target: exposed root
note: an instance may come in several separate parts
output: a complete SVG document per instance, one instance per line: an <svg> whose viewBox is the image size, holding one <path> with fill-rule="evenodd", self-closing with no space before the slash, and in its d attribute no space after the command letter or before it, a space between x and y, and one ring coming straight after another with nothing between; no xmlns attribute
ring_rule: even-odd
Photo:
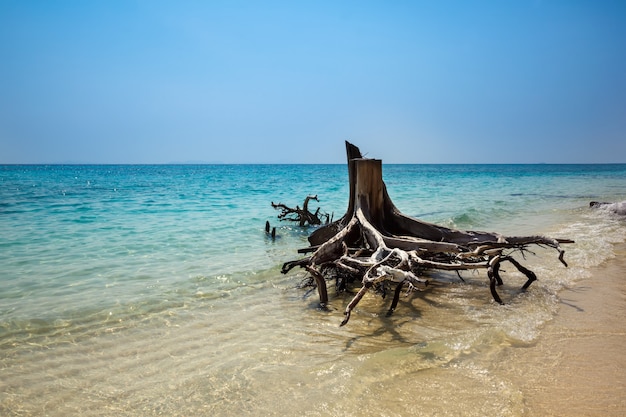
<svg viewBox="0 0 626 417"><path fill-rule="evenodd" d="M396 283L394 294L387 316L396 310L403 287L407 285L410 291L424 288L429 282L420 277L425 270L456 271L460 278L460 271L486 269L489 280L491 295L496 302L504 304L495 288L502 284L500 265L507 260L528 278L522 289L527 289L537 278L533 272L520 264L511 254L515 252L525 253L531 245L553 248L558 252L558 259L565 267L564 251L559 244L574 242L568 239L557 239L541 236L508 237L492 232L454 230L428 223L403 215L392 203L382 179L381 161L362 158L357 148L346 142L348 156L350 195L348 210L342 218L315 231L309 238L312 247L298 251L302 253L312 252L311 256L285 263L281 272L286 273L296 266L304 267L311 275L317 285L321 305L326 306L328 299L326 280L335 278L338 292L342 290L351 282L360 282L361 287L346 307L341 325L347 324L353 310L368 291L375 286L385 292L386 283Z"/></svg>

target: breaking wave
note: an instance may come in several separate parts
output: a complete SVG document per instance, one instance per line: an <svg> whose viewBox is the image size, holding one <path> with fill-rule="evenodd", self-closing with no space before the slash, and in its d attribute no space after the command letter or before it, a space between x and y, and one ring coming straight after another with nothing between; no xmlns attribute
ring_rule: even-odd
<svg viewBox="0 0 626 417"><path fill-rule="evenodd" d="M626 200L621 202L608 203L596 202L591 202L590 207L603 211L610 213L626 216Z"/></svg>

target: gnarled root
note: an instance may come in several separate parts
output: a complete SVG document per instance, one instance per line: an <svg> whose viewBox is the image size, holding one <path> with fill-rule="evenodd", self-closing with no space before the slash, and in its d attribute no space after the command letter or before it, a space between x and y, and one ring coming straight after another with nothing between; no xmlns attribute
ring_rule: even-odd
<svg viewBox="0 0 626 417"><path fill-rule="evenodd" d="M508 237L493 232L463 231L442 227L405 216L392 203L382 179L381 160L362 159L357 147L346 142L347 147L350 187L350 197L348 210L342 218L315 231L309 238L312 247L298 251L302 253L313 252L310 256L283 264L282 272L286 273L296 266L304 267L313 277L317 285L321 305L325 306L328 301L326 280L336 278L338 289L345 287L348 282L361 282L361 287L346 307L341 327L347 323L353 310L368 291L373 288L383 288L387 282L396 283L393 300L387 314L392 314L396 309L402 289L407 284L410 290L422 288L429 282L420 277L426 269L458 272L468 270L486 269L489 279L491 295L497 303L504 303L496 291L496 286L501 285L500 265L507 260L528 278L522 289L526 289L537 279L536 275L513 258L511 254L517 251L524 252L532 245L554 248L559 253L558 260L567 267L563 257L564 251L559 244L574 242L568 239L555 239L542 236Z"/></svg>
<svg viewBox="0 0 626 417"><path fill-rule="evenodd" d="M282 221L291 221L298 222L299 226L314 225L318 225L322 224L322 219L325 218L325 223L328 224L331 216L326 213L320 213L320 208L318 207L314 213L309 210L308 205L311 200L319 201L317 195L310 195L305 198L302 209L298 205L294 208L289 207L284 204L271 202L272 207L282 212L277 217Z"/></svg>

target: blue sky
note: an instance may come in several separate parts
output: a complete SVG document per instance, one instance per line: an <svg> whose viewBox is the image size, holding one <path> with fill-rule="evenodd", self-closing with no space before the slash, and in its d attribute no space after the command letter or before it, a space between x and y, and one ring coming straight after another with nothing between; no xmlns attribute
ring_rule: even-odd
<svg viewBox="0 0 626 417"><path fill-rule="evenodd" d="M234 163L344 163L344 140L352 141L369 155L389 163L565 163L626 162L626 2L622 1L302 1L52 1L0 0L0 163L163 163L196 161Z"/></svg>

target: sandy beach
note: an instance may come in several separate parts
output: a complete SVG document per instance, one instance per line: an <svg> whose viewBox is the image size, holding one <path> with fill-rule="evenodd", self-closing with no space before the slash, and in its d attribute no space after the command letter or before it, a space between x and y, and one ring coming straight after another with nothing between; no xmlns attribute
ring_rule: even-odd
<svg viewBox="0 0 626 417"><path fill-rule="evenodd" d="M616 257L593 270L591 277L560 293L561 304L558 314L553 321L547 323L537 344L529 348L511 349L509 358L503 361L501 370L505 369L509 375L519 373L518 383L523 393L530 416L626 416L626 282L624 278L626 271L626 244L622 243L615 247Z"/></svg>

